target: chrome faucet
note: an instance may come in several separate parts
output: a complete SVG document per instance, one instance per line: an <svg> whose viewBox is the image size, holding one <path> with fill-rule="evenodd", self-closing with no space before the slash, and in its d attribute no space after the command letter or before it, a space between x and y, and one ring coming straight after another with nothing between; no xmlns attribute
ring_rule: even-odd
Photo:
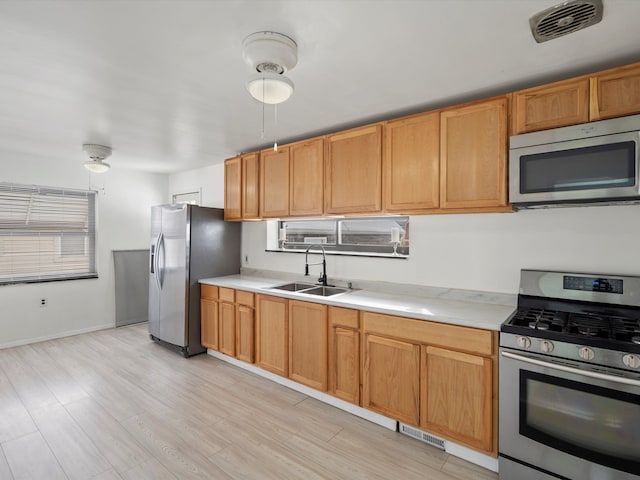
<svg viewBox="0 0 640 480"><path fill-rule="evenodd" d="M322 265L322 275L318 278L318 282L324 286L328 286L327 282L326 267L326 258L325 251L324 247L320 244L310 245L306 250L305 255L305 276L309 276L309 265ZM323 260L321 262L309 264L308 261L308 254L310 249L315 247L319 247L322 251Z"/></svg>

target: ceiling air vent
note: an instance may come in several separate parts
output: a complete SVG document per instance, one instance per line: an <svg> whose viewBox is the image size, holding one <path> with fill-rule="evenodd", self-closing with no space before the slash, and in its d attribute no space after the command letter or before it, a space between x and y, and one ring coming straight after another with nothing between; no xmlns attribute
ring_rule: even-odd
<svg viewBox="0 0 640 480"><path fill-rule="evenodd" d="M602 0L569 0L545 10L531 17L529 21L532 33L536 41L540 43L577 31L600 22L603 14L603 7Z"/></svg>

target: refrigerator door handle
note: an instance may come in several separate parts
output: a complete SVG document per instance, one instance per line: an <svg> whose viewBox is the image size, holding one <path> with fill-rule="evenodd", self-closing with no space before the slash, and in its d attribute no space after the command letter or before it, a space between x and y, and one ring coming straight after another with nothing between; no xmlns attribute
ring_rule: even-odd
<svg viewBox="0 0 640 480"><path fill-rule="evenodd" d="M150 272L151 274L155 274L155 261L156 245L151 245L150 250Z"/></svg>
<svg viewBox="0 0 640 480"><path fill-rule="evenodd" d="M165 253L164 250L164 234L160 233L158 240L158 246L156 252L156 271L155 275L157 284L159 289L163 289L162 288L164 273L164 257L163 260L163 264L161 269L160 264L161 249L163 258Z"/></svg>

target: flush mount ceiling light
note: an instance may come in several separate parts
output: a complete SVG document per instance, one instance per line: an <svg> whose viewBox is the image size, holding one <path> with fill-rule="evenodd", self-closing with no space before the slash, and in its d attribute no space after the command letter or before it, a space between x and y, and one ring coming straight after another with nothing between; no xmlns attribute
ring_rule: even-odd
<svg viewBox="0 0 640 480"><path fill-rule="evenodd" d="M246 37L243 42L243 58L248 65L257 72L248 79L246 86L251 95L260 102L270 104L278 104L284 102L293 94L294 88L293 82L285 76L286 72L294 68L297 63L297 44L290 38L277 32L263 31L254 33Z"/></svg>
<svg viewBox="0 0 640 480"><path fill-rule="evenodd" d="M110 164L103 161L112 154L112 150L110 147L94 144L84 144L83 149L87 154L91 160L83 162L86 169L93 173L103 173L109 170Z"/></svg>

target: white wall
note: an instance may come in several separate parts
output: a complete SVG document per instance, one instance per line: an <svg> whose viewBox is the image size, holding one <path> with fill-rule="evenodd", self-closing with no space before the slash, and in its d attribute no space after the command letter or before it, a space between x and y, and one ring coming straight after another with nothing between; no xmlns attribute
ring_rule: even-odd
<svg viewBox="0 0 640 480"><path fill-rule="evenodd" d="M520 269L525 268L600 273L629 274L640 275L640 206L601 206L580 208L563 208L496 214L481 214L414 216L410 218L411 240L411 252L409 260L332 256L327 257L328 276L353 279L360 279L517 294ZM264 222L257 223L245 222L243 226L243 267L303 273L304 259L300 254L265 252L266 226ZM245 254L250 261L244 263Z"/></svg>
<svg viewBox="0 0 640 480"><path fill-rule="evenodd" d="M115 322L115 302L112 250L127 249L147 249L149 241L150 206L168 202L168 176L124 170L115 167L105 174L91 175L83 168L81 161L62 159L38 159L31 155L8 152L1 152L0 181L79 189L99 189L98 202L97 256L99 278L82 280L0 286L0 348L113 326ZM48 306L39 307L39 300L44 297L48 298Z"/></svg>
<svg viewBox="0 0 640 480"><path fill-rule="evenodd" d="M414 216L410 218L411 240L411 254L408 260L380 258L329 256L326 261L329 278L360 279L515 294L518 288L520 269L527 268L584 272L640 275L640 205L628 206L607 206L520 211L516 213ZM304 270L304 255L292 253L266 252L266 222L243 222L242 267L303 274ZM202 187L203 205L223 207L223 165L217 165L170 176L170 191L178 194L178 186Z"/></svg>
<svg viewBox="0 0 640 480"><path fill-rule="evenodd" d="M177 194L201 191L201 205L211 207L220 208L224 208L224 163L210 166L169 175L169 188L170 198Z"/></svg>

